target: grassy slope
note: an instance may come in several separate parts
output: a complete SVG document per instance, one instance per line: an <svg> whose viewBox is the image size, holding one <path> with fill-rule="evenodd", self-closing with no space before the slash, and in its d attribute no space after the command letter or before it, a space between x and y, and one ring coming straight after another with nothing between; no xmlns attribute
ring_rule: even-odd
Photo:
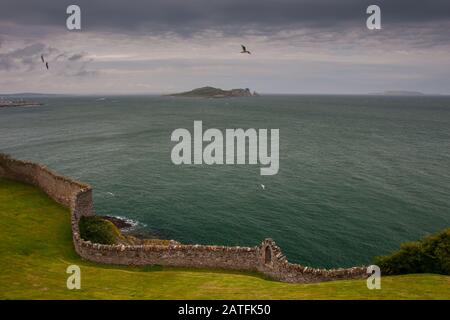
<svg viewBox="0 0 450 320"><path fill-rule="evenodd" d="M222 271L155 267L139 268L116 267L93 264L80 259L73 250L68 210L55 203L39 190L33 187L6 180L0 178L0 299L7 299L134 299L318 299L450 299L450 277L435 275L414 275L390 277L382 277L382 290L367 290L364 280L352 281L340 281L306 285L281 283L264 279L257 275ZM70 291L66 287L66 267L74 263L81 267L82 289Z"/></svg>

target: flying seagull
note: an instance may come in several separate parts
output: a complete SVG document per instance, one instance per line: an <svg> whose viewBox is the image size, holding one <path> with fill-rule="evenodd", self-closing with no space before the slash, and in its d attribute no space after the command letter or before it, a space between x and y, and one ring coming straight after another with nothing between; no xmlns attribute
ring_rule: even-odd
<svg viewBox="0 0 450 320"><path fill-rule="evenodd" d="M241 53L244 53L251 54L251 52L247 50L245 46L243 45L241 45L242 49Z"/></svg>
<svg viewBox="0 0 450 320"><path fill-rule="evenodd" d="M48 61L47 63L45 60L43 54L41 54L41 59L43 64L44 62L47 70L49 69Z"/></svg>
<svg viewBox="0 0 450 320"><path fill-rule="evenodd" d="M263 184L261 184L262 189L265 190L265 185Z"/></svg>

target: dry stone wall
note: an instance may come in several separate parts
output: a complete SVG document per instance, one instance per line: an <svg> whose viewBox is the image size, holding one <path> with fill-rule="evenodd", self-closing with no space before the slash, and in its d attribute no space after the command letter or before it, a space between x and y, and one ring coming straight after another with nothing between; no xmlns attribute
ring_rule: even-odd
<svg viewBox="0 0 450 320"><path fill-rule="evenodd" d="M174 241L167 245L105 245L93 243L81 239L78 226L80 217L94 215L91 186L60 175L37 163L13 159L7 155L0 154L0 176L37 186L55 201L70 209L74 248L81 257L87 260L99 263L121 265L156 265L201 268L215 268L259 272L270 278L281 281L295 283L305 283L343 279L362 279L366 277L366 267L359 267L328 270L305 267L298 264L289 263L281 250L272 239L266 239L259 246L249 247L236 247L205 245L183 245Z"/></svg>

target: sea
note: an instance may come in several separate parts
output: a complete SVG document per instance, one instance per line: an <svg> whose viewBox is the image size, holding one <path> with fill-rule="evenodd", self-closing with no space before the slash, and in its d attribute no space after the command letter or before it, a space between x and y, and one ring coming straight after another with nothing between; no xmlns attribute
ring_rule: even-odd
<svg viewBox="0 0 450 320"><path fill-rule="evenodd" d="M43 96L31 99L44 104L37 107L0 108L0 151L18 158L39 162L60 173L91 184L93 189L96 214L122 217L135 221L136 231L155 237L178 240L183 243L240 246L257 246L264 238L271 238L279 245L289 261L315 267L346 267L371 263L375 256L388 254L398 248L402 242L412 241L450 227L450 97L440 96L390 97L385 96L308 95L263 95L259 97L221 99L189 98L158 96ZM192 132L194 121L202 121L204 129L279 129L279 171L277 175L261 176L259 165L173 165L170 154L176 142L170 141L174 129L185 128Z"/></svg>

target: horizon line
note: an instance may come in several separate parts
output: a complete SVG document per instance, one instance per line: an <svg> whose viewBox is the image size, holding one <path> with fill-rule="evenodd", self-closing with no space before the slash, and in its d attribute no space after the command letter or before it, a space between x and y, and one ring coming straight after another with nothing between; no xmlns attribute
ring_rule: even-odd
<svg viewBox="0 0 450 320"><path fill-rule="evenodd" d="M399 90L389 90L391 91L380 92L358 93L344 93L314 92L292 93L262 92L258 92L259 95L341 95L366 96L406 96L410 97L431 96L450 96L450 93L424 93L419 91ZM25 95L60 96L154 96L158 95L161 96L168 95L174 93L162 92L141 92L119 93L108 93L104 92L88 93L60 93L38 92L9 92L5 93L0 93L0 97L4 96L15 95ZM400 93L404 92L404 94Z"/></svg>

